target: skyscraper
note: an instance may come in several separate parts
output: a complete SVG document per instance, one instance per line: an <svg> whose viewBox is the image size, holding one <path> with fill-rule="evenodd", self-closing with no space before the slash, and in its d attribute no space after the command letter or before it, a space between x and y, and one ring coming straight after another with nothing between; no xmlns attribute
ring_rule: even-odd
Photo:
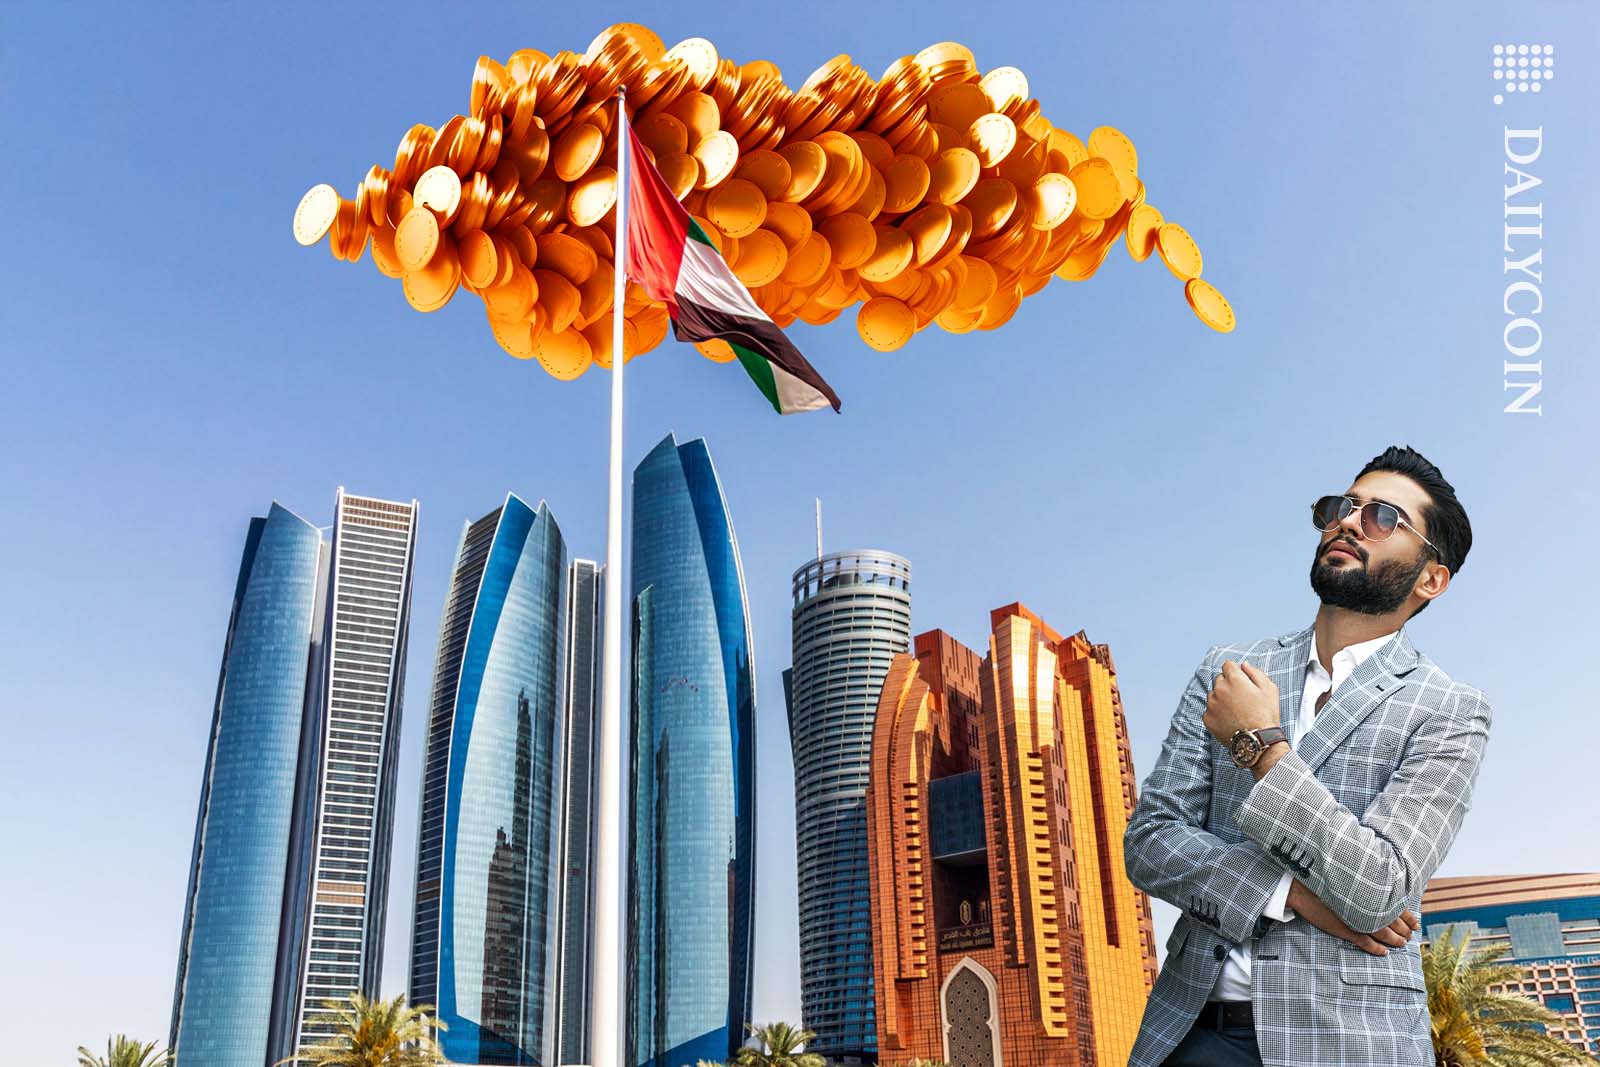
<svg viewBox="0 0 1600 1067"><path fill-rule="evenodd" d="M322 538L317 528L275 503L266 516L251 519L230 612L212 717L181 936L169 1046L184 1066L263 1067L268 1063L269 1025L277 971L299 761L314 630L320 629Z"/></svg>
<svg viewBox="0 0 1600 1067"><path fill-rule="evenodd" d="M627 1064L631 1067L681 1067L701 1059L724 1062L742 1042L750 1016L754 888L754 726L753 656L742 566L725 498L703 439L679 445L669 433L635 469L633 481L631 588L633 609L631 792L629 802L630 868L627 892L631 940L627 952Z"/></svg>
<svg viewBox="0 0 1600 1067"><path fill-rule="evenodd" d="M1436 940L1445 928L1456 926L1456 938L1469 933L1473 952L1496 945L1510 945L1506 960L1526 968L1520 981L1502 990L1534 999L1561 1016L1561 1023L1545 1029L1552 1036L1562 1038L1586 1053L1600 1056L1600 873L1539 874L1433 878L1420 901L1425 942Z"/></svg>
<svg viewBox="0 0 1600 1067"><path fill-rule="evenodd" d="M987 655L982 658L939 630L919 634L912 655L896 657L882 688L867 797L875 954L878 1055L886 1062L920 1057L973 1067L1120 1064L1126 1062L1155 973L1155 948L1147 898L1127 881L1119 846L1136 790L1127 732L1109 650L1079 633L1063 638L1019 603L992 611Z"/></svg>
<svg viewBox="0 0 1600 1067"><path fill-rule="evenodd" d="M595 885L592 872L597 829L595 818L599 733L597 720L601 676L602 568L590 560L573 560L568 580L565 724L561 774L563 797L559 836L561 889L556 1016L557 1046L554 1064L590 1064L589 1036L594 940Z"/></svg>
<svg viewBox="0 0 1600 1067"><path fill-rule="evenodd" d="M868 550L832 553L808 562L793 573L792 667L783 673L795 778L798 892L803 1025L817 1035L807 1048L837 1062L876 1060L869 867L865 802L879 694L893 658L910 650L910 562L890 553Z"/></svg>
<svg viewBox="0 0 1600 1067"><path fill-rule="evenodd" d="M413 1004L433 1006L446 1027L437 1037L450 1062L472 1064L555 1064L561 876L559 823L565 747L565 675L568 668L566 550L560 530L544 502L534 509L512 493L499 509L464 527L440 629L424 763L409 996Z"/></svg>
<svg viewBox="0 0 1600 1067"><path fill-rule="evenodd" d="M273 1059L288 1057L328 1033L319 1020L325 1001L357 992L376 997L381 974L402 698L418 505L349 495L341 487L336 498L324 633L325 639L311 735L301 759L297 807L305 833L292 851L286 915L293 920L280 962L274 1032L280 1043Z"/></svg>
<svg viewBox="0 0 1600 1067"><path fill-rule="evenodd" d="M321 1010L321 1000L358 990L375 996L381 961L399 719L417 506L348 495L338 490L331 548L317 528L275 504L266 517L252 520L236 589L212 720L180 950L170 1043L184 1067L269 1067L316 1037L306 1017Z"/></svg>

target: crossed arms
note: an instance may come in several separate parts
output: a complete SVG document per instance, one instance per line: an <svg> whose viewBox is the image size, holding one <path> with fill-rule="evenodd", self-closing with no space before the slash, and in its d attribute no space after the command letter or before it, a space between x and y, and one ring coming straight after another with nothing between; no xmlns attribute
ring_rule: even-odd
<svg viewBox="0 0 1600 1067"><path fill-rule="evenodd" d="M1436 711L1413 733L1383 790L1360 817L1338 802L1296 753L1286 751L1231 815L1247 840L1231 845L1204 829L1213 799L1211 769L1215 743L1201 722L1216 671L1219 648L1212 648L1186 688L1155 767L1146 782L1124 837L1126 867L1132 884L1176 906L1233 942L1265 932L1263 914L1286 869L1352 931L1377 933L1399 920L1415 887L1423 886L1447 853L1468 807L1486 742L1491 715L1487 702L1471 687L1451 685ZM1292 870L1276 857L1287 853L1297 858Z"/></svg>

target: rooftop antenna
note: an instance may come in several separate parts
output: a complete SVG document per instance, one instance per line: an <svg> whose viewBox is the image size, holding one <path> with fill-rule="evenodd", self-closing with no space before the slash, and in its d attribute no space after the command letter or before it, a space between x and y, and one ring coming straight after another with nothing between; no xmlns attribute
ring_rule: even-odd
<svg viewBox="0 0 1600 1067"><path fill-rule="evenodd" d="M816 526L816 543L817 559L821 560L823 555L822 538L822 532L821 505L820 498L815 498Z"/></svg>

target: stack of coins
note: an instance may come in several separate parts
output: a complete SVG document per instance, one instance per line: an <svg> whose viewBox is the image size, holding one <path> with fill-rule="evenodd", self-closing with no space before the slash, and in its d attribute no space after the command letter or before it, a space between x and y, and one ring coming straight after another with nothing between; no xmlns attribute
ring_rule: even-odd
<svg viewBox="0 0 1600 1067"><path fill-rule="evenodd" d="M1023 73L1012 66L980 71L969 48L945 41L894 61L876 82L844 54L831 59L792 90L770 61L734 62L701 37L668 47L643 25L617 24L599 34L584 53L521 50L502 62L481 56L474 71L467 110L437 128L416 124L403 136L391 167L372 166L350 201L326 184L308 190L295 212L294 234L306 246L328 237L334 257L356 262L369 245L379 271L401 280L406 300L419 311L437 310L463 288L482 298L492 332L504 350L566 380L611 362L618 87L651 163L776 324L828 323L853 307L858 333L872 348L892 351L932 323L953 334L998 328L1053 278L1082 282L1093 276L1120 237L1136 262L1159 254L1200 320L1220 332L1234 329L1228 300L1201 277L1202 257L1191 235L1147 202L1135 147L1124 133L1103 125L1083 140L1045 119ZM655 348L669 331L668 310L629 282L624 307L624 359ZM699 346L709 359L732 359L731 348L715 341Z"/></svg>

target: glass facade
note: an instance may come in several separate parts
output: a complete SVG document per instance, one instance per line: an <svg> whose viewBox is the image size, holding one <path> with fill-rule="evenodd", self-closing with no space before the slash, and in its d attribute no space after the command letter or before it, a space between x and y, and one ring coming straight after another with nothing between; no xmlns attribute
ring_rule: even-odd
<svg viewBox="0 0 1600 1067"><path fill-rule="evenodd" d="M904 558L878 550L835 552L805 563L792 578L792 668L783 674L795 776L797 861L803 1024L817 1035L808 1047L836 1062L876 1060L870 881L865 801L879 694L894 656L910 650L910 564Z"/></svg>
<svg viewBox="0 0 1600 1067"><path fill-rule="evenodd" d="M754 725L753 657L742 566L727 506L704 440L679 445L670 434L634 470L631 572L634 640L631 705L628 902L631 940L627 960L627 1063L632 1067L691 1067L698 1060L725 1061L742 1042L750 1016L754 887Z"/></svg>
<svg viewBox="0 0 1600 1067"><path fill-rule="evenodd" d="M277 976L285 887L294 821L295 794L314 627L318 618L322 538L316 527L274 503L266 517L251 520L235 591L212 718L183 925L169 1045L185 1067L261 1067L268 1062L269 1025Z"/></svg>
<svg viewBox="0 0 1600 1067"><path fill-rule="evenodd" d="M559 528L543 502L535 510L513 494L499 510L465 528L441 627L424 769L409 995L414 1004L434 1004L445 1029L437 1037L450 1062L474 1064L553 1064L555 1060L560 874L559 860L566 640L566 551Z"/></svg>

